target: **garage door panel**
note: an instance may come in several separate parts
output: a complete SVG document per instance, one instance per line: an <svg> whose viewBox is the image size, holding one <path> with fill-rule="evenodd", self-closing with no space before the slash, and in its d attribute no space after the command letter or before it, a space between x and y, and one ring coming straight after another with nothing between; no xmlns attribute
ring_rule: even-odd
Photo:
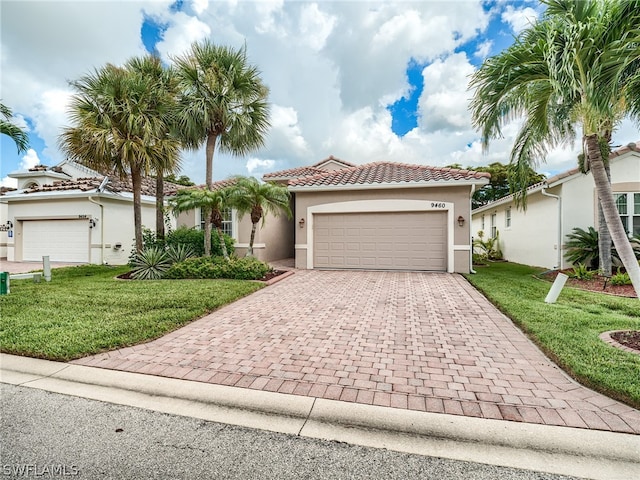
<svg viewBox="0 0 640 480"><path fill-rule="evenodd" d="M24 261L41 261L43 256L49 256L51 261L84 262L89 262L89 228L87 220L31 220L22 222L22 256Z"/></svg>
<svg viewBox="0 0 640 480"><path fill-rule="evenodd" d="M314 266L318 268L359 268L401 270L428 270L447 271L447 247L446 212L376 212L374 213L354 213L320 214L314 215L314 225L323 227L314 229ZM329 251L323 248L328 245Z"/></svg>

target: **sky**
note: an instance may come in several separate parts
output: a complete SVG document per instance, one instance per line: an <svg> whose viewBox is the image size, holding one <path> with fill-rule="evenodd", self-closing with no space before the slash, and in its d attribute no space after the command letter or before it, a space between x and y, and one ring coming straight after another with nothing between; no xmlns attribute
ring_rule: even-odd
<svg viewBox="0 0 640 480"><path fill-rule="evenodd" d="M330 155L355 164L388 161L443 166L455 163L474 167L498 161L506 164L518 126L516 122L503 129L504 138L492 141L488 153L482 153L479 134L472 127L468 107L472 93L468 89L469 77L487 57L498 53L511 44L515 36L538 18L543 10L539 2L524 0L364 1L122 0L95 1L3 0L0 5L0 98L14 113L13 121L28 132L31 149L20 155L10 138L0 134L1 150L0 185L16 186L7 173L41 164L52 166L64 160L57 141L63 128L70 125L66 106L73 92L67 83L107 63L121 64L131 57L155 52L167 64L187 51L191 43L205 39L236 48L246 45L250 62L258 67L269 90L271 128L263 148L245 157L233 157L215 152L214 180L236 175L252 175L317 163ZM575 167L580 144L552 152L536 170L549 175ZM182 172L198 184L205 181L205 149L182 152ZM626 120L613 136L613 144L621 145L640 140L639 129Z"/></svg>

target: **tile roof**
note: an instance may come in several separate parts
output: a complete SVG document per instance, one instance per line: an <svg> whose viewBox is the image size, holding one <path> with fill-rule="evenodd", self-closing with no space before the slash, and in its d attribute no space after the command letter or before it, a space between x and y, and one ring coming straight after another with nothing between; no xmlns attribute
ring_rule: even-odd
<svg viewBox="0 0 640 480"><path fill-rule="evenodd" d="M491 178L489 173L441 167L436 167L388 162L376 162L319 174L308 177L290 180L288 186L298 187L353 185L368 185L398 183L447 182Z"/></svg>
<svg viewBox="0 0 640 480"><path fill-rule="evenodd" d="M234 185L237 181L233 178L213 182L212 186L212 190L216 190L228 187ZM178 190L207 189L206 184L199 184L201 185L186 186L178 185L177 191Z"/></svg>
<svg viewBox="0 0 640 480"><path fill-rule="evenodd" d="M314 166L303 166L305 167L300 167L283 170L265 174L263 176L264 180L279 178L296 178L315 175L323 173L326 173L326 170L319 169Z"/></svg>
<svg viewBox="0 0 640 480"><path fill-rule="evenodd" d="M334 155L330 155L330 156L323 160L311 166L316 168L325 163L332 161L345 165L345 167L353 167L357 165L345 161L333 156Z"/></svg>
<svg viewBox="0 0 640 480"><path fill-rule="evenodd" d="M53 183L40 186L34 186L23 191L22 194L28 194L46 192L78 190L84 192L95 190L99 187L104 179L104 177L87 177L74 179L55 181ZM124 192L132 192L133 190L130 179L122 180L113 177L109 177L109 181L104 189L113 193ZM155 178L147 177L143 177L141 191L142 195L151 196L155 196ZM170 182L164 182L164 188L165 194L170 194L170 192L174 192L182 186L174 184Z"/></svg>

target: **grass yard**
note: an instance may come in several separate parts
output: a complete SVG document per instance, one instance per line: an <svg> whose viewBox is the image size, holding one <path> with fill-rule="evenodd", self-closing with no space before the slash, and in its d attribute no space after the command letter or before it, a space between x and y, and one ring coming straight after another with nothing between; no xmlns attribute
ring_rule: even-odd
<svg viewBox="0 0 640 480"><path fill-rule="evenodd" d="M11 294L0 297L0 350L5 353L65 361L104 351L137 344L157 338L205 314L262 288L258 282L223 280L186 280L132 281L116 280L115 276L128 271L128 267L115 267L88 265L53 270L53 282L36 284L29 280L11 281Z"/></svg>
<svg viewBox="0 0 640 480"><path fill-rule="evenodd" d="M617 297L565 287L555 304L545 304L544 299L552 284L532 277L541 270L513 263L492 263L487 267L477 268L477 274L467 276L468 280L519 326L544 352L572 376L586 386L640 409L640 355L628 353L608 345L598 338L600 333L612 330L640 330L640 300Z"/></svg>

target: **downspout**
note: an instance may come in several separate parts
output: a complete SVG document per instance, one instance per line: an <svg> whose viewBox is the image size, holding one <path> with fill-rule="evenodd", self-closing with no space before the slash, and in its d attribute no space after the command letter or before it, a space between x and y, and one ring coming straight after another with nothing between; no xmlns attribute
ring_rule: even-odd
<svg viewBox="0 0 640 480"><path fill-rule="evenodd" d="M472 213L470 213L469 226L469 232L470 252L469 256L470 266L470 274L474 274L478 273L473 269L473 243L472 220ZM476 185L472 183L469 203L470 207L470 212L472 212L472 198L475 191Z"/></svg>
<svg viewBox="0 0 640 480"><path fill-rule="evenodd" d="M105 256L104 249L105 251L104 232L104 205L95 200L92 196L88 196L88 200L92 203L97 204L100 208L100 225L101 247L101 265L104 265L104 260ZM97 189L98 194L102 193L108 182L108 177L105 177L100 185Z"/></svg>
<svg viewBox="0 0 640 480"><path fill-rule="evenodd" d="M541 192L543 196L554 198L557 200L558 210L558 233L557 248L558 252L557 259L557 265L553 268L558 270L562 269L562 200L561 196L548 193L545 188L548 188L548 184L545 182Z"/></svg>

